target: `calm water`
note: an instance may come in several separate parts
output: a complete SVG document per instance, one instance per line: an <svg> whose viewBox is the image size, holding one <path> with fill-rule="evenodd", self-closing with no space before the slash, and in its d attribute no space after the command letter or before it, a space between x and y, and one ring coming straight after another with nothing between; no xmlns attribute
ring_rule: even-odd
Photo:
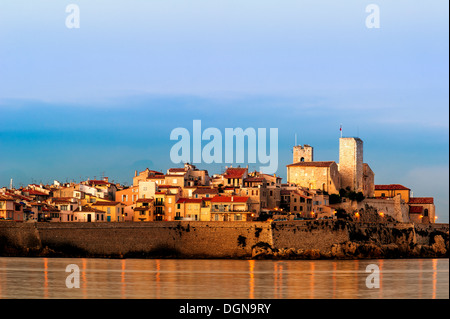
<svg viewBox="0 0 450 319"><path fill-rule="evenodd" d="M218 260L154 260L132 259L117 260L103 259L33 258L10 258L0 257L0 298L161 298L166 299L227 298L288 299L322 298L449 298L449 259L379 260L325 261ZM369 289L366 285L366 267L370 264L376 264L380 270L380 287ZM79 266L80 288L66 288L66 278L72 273L66 272L66 268L70 263Z"/></svg>

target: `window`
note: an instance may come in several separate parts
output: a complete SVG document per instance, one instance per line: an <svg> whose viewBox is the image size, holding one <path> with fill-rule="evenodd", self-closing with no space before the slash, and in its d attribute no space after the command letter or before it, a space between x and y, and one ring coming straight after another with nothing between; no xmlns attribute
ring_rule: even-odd
<svg viewBox="0 0 450 319"><path fill-rule="evenodd" d="M385 197L385 193L381 193L381 197Z"/></svg>
<svg viewBox="0 0 450 319"><path fill-rule="evenodd" d="M109 207L107 207L107 213L110 214L111 212L111 208Z"/></svg>
<svg viewBox="0 0 450 319"><path fill-rule="evenodd" d="M242 215L240 214L236 214L235 216L235 220L237 221L240 220L238 221L242 220Z"/></svg>
<svg viewBox="0 0 450 319"><path fill-rule="evenodd" d="M168 212L171 213L172 211L172 207L168 207Z"/></svg>
<svg viewBox="0 0 450 319"><path fill-rule="evenodd" d="M172 199L170 196L168 199L168 203L171 204L172 203Z"/></svg>
<svg viewBox="0 0 450 319"><path fill-rule="evenodd" d="M68 205L61 205L60 208L60 210L67 211L68 209Z"/></svg>
<svg viewBox="0 0 450 319"><path fill-rule="evenodd" d="M177 179L173 179L173 184L177 184Z"/></svg>
<svg viewBox="0 0 450 319"><path fill-rule="evenodd" d="M428 216L429 214L429 213L428 209L425 209L424 212L424 216Z"/></svg>
<svg viewBox="0 0 450 319"><path fill-rule="evenodd" d="M297 211L297 206L293 206L293 211Z"/></svg>

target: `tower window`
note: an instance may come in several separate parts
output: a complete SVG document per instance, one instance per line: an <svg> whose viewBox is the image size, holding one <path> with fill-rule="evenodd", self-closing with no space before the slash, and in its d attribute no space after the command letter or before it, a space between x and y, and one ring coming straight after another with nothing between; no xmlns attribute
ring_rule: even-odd
<svg viewBox="0 0 450 319"><path fill-rule="evenodd" d="M304 160L304 157L301 157L300 161L303 162L304 162L305 158Z"/></svg>

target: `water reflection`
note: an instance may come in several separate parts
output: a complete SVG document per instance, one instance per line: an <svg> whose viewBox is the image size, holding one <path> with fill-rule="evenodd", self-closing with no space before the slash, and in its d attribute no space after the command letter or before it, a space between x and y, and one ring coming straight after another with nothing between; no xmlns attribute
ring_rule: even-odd
<svg viewBox="0 0 450 319"><path fill-rule="evenodd" d="M254 299L255 277L254 272L255 263L255 260L249 260L249 299Z"/></svg>
<svg viewBox="0 0 450 319"><path fill-rule="evenodd" d="M191 298L232 298L267 299L341 298L449 298L448 259L386 260L315 261L227 260L145 260L125 259L119 260L97 259L0 258L0 298ZM80 288L67 288L64 283L68 275L65 270L68 264L77 264L80 268ZM380 288L366 288L366 279L369 274L365 271L368 264L377 264L380 270Z"/></svg>

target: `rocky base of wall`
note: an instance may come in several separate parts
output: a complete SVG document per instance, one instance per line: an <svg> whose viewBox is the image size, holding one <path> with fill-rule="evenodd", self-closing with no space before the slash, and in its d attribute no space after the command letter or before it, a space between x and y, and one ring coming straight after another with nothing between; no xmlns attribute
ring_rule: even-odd
<svg viewBox="0 0 450 319"><path fill-rule="evenodd" d="M423 258L449 258L449 247L448 236L446 241L440 234L434 237L434 243L430 245L410 244L398 244L394 243L388 244L382 244L370 242L369 243L348 241L340 244L332 244L331 250L309 249L281 248L274 248L264 243L260 243L252 248L252 259L278 259L282 260L289 259L348 259L368 259Z"/></svg>

